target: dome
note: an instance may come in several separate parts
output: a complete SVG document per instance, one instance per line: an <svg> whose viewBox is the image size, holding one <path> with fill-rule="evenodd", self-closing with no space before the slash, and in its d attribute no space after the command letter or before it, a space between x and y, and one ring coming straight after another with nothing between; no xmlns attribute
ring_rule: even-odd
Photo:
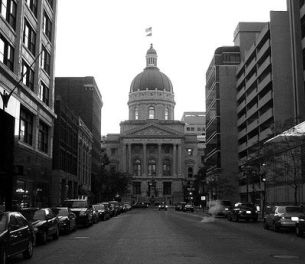
<svg viewBox="0 0 305 264"><path fill-rule="evenodd" d="M147 54L155 54L156 56L157 53L155 49L154 50L152 43L148 51L147 50Z"/></svg>
<svg viewBox="0 0 305 264"><path fill-rule="evenodd" d="M131 92L135 92L139 90L155 90L155 89L169 92L173 92L173 87L171 82L169 78L156 67L146 67L143 72L137 75L133 80L131 84L130 91Z"/></svg>

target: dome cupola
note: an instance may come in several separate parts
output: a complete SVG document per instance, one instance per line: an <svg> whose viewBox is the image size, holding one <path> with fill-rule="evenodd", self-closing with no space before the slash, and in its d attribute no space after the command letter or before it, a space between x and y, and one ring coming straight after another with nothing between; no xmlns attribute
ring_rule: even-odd
<svg viewBox="0 0 305 264"><path fill-rule="evenodd" d="M174 119L174 107L175 105L173 87L171 81L165 74L161 72L157 66L157 53L152 44L151 44L146 54L146 68L134 78L131 84L128 104L129 106L129 120L135 120L139 119L142 120L149 119L172 120Z"/></svg>

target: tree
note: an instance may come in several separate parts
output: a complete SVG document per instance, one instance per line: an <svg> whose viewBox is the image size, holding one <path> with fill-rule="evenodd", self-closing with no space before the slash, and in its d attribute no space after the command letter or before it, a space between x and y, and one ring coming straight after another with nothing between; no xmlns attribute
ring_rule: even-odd
<svg viewBox="0 0 305 264"><path fill-rule="evenodd" d="M108 166L110 162L107 154L102 155L101 169L100 174L96 177L92 185L92 189L95 195L95 200L96 202L113 200L117 194L122 195L126 194L131 178L129 174L117 171L110 169L109 171Z"/></svg>

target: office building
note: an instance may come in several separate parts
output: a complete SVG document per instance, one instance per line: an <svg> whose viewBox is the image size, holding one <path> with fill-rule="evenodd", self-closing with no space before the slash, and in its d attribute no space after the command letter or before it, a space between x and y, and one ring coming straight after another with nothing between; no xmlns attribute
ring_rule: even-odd
<svg viewBox="0 0 305 264"><path fill-rule="evenodd" d="M30 0L26 1L2 0L0 5L0 93L5 96L0 101L0 108L3 109L15 119L14 133L15 137L14 160L14 174L10 177L15 177L14 186L14 198L18 204L41 206L47 205L49 201L49 180L52 163L52 151L53 129L55 116L54 109L54 70L57 0ZM8 102L3 108L3 99L6 100L11 92Z"/></svg>

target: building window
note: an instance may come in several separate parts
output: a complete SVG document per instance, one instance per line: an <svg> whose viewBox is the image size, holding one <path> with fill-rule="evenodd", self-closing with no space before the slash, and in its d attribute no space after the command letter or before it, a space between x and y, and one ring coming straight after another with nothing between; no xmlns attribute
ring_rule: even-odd
<svg viewBox="0 0 305 264"><path fill-rule="evenodd" d="M138 109L138 107L135 107L134 113L135 117L135 120L138 120L139 116Z"/></svg>
<svg viewBox="0 0 305 264"><path fill-rule="evenodd" d="M36 40L36 34L35 32L30 25L26 19L24 22L23 40L23 42L26 48L35 56L35 50L36 44L35 46Z"/></svg>
<svg viewBox="0 0 305 264"><path fill-rule="evenodd" d="M163 182L163 195L171 195L171 182Z"/></svg>
<svg viewBox="0 0 305 264"><path fill-rule="evenodd" d="M148 163L148 176L155 176L156 174L156 161L154 159L150 159Z"/></svg>
<svg viewBox="0 0 305 264"><path fill-rule="evenodd" d="M193 154L193 149L191 148L187 148L187 154L188 156L192 156Z"/></svg>
<svg viewBox="0 0 305 264"><path fill-rule="evenodd" d="M141 182L133 182L133 194L136 195L140 195L141 193Z"/></svg>
<svg viewBox="0 0 305 264"><path fill-rule="evenodd" d="M41 68L44 70L49 74L50 74L50 65L51 57L50 55L44 46L42 46L41 63Z"/></svg>
<svg viewBox="0 0 305 264"><path fill-rule="evenodd" d="M38 140L38 149L43 152L47 153L48 151L48 132L49 128L48 127L44 122L40 121L39 123Z"/></svg>
<svg viewBox="0 0 305 264"><path fill-rule="evenodd" d="M16 15L17 5L15 1L11 0L0 0L1 1L0 8L1 9L0 12L1 16L11 25L14 30L16 26Z"/></svg>
<svg viewBox="0 0 305 264"><path fill-rule="evenodd" d="M51 42L52 34L52 25L51 21L45 11L44 10L43 19L43 31L44 33Z"/></svg>
<svg viewBox="0 0 305 264"><path fill-rule="evenodd" d="M188 167L188 178L192 178L193 176L193 168L192 167Z"/></svg>
<svg viewBox="0 0 305 264"><path fill-rule="evenodd" d="M116 153L116 148L111 148L111 156L114 156Z"/></svg>
<svg viewBox="0 0 305 264"><path fill-rule="evenodd" d="M135 176L141 176L141 161L138 159L134 161L134 163L133 167L134 167L133 171Z"/></svg>
<svg viewBox="0 0 305 264"><path fill-rule="evenodd" d="M39 96L40 100L44 102L47 105L49 105L49 88L42 82L40 82L39 92Z"/></svg>
<svg viewBox="0 0 305 264"><path fill-rule="evenodd" d="M1 62L6 65L9 69L13 71L14 61L14 50L13 48L4 37L0 34L0 62Z"/></svg>
<svg viewBox="0 0 305 264"><path fill-rule="evenodd" d="M190 131L190 127L186 127L188 128L185 130Z"/></svg>
<svg viewBox="0 0 305 264"><path fill-rule="evenodd" d="M171 174L171 165L170 160L167 159L163 161L162 168L162 175L165 176L170 176Z"/></svg>
<svg viewBox="0 0 305 264"><path fill-rule="evenodd" d="M169 116L169 110L166 106L165 111L165 120L168 120Z"/></svg>
<svg viewBox="0 0 305 264"><path fill-rule="evenodd" d="M30 88L32 90L34 90L34 72L27 63L23 60L22 63L22 72L23 84L24 84Z"/></svg>
<svg viewBox="0 0 305 264"><path fill-rule="evenodd" d="M36 18L37 16L37 0L27 0L25 1L27 5L34 15Z"/></svg>
<svg viewBox="0 0 305 264"><path fill-rule="evenodd" d="M33 127L33 115L28 111L22 108L21 107L20 113L20 117L19 136L19 140L30 145L32 145Z"/></svg>
<svg viewBox="0 0 305 264"><path fill-rule="evenodd" d="M149 119L154 119L155 117L155 110L153 106L150 106L149 109Z"/></svg>

